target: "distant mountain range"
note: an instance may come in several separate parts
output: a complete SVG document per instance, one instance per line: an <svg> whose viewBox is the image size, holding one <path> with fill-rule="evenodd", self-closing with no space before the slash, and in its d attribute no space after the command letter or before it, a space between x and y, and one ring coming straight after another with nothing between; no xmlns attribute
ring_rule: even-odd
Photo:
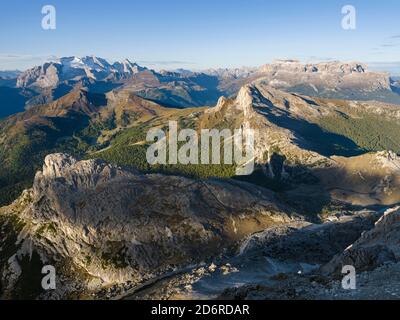
<svg viewBox="0 0 400 320"><path fill-rule="evenodd" d="M370 72L365 64L332 62L314 64L305 64L291 60L279 60L258 68L212 69L196 72L188 70L162 71L157 72L126 60L119 62L110 63L105 59L93 56L80 57L64 57L30 69L24 72L10 71L0 73L0 117L18 112L35 105L51 102L72 90L77 86L84 87L91 93L106 93L117 88L128 89L139 96L156 102L167 107L184 108L214 105L220 96L232 97L236 95L241 86L262 78L268 81L268 85L281 90L325 98L334 98L352 100L372 100L400 104L400 87L398 79L391 79L387 73Z"/></svg>
<svg viewBox="0 0 400 320"><path fill-rule="evenodd" d="M14 79L18 77L22 72L18 70L8 70L4 71L0 71L0 78L5 79Z"/></svg>

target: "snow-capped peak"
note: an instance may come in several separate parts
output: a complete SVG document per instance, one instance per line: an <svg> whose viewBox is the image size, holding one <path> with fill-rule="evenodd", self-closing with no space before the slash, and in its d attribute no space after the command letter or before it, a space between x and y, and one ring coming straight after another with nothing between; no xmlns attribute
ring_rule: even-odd
<svg viewBox="0 0 400 320"><path fill-rule="evenodd" d="M63 57L59 59L59 63L63 65L63 67L76 68L81 68L85 65L84 64L81 58L74 56L70 56L72 57Z"/></svg>
<svg viewBox="0 0 400 320"><path fill-rule="evenodd" d="M35 84L40 87L48 87L53 86L60 81L71 80L78 80L84 78L89 78L95 80L114 80L127 79L130 77L147 69L129 61L128 59L111 64L105 59L93 55L82 57L73 56L58 58L53 58L41 66L35 67L26 71L20 75L17 84L18 87L23 87L29 85Z"/></svg>
<svg viewBox="0 0 400 320"><path fill-rule="evenodd" d="M144 68L135 63L133 63L128 59L126 59L120 62L118 61L113 64L113 67L120 73L131 74L135 74L142 71L146 70L146 68Z"/></svg>
<svg viewBox="0 0 400 320"><path fill-rule="evenodd" d="M64 57L52 60L51 63L55 63L61 65L62 69L66 72L81 70L85 70L86 74L94 72L98 73L105 72L115 74L119 74L123 76L129 75L136 74L147 69L142 67L135 63L132 63L129 59L125 59L111 64L105 59L92 55L93 56L78 57L76 56Z"/></svg>

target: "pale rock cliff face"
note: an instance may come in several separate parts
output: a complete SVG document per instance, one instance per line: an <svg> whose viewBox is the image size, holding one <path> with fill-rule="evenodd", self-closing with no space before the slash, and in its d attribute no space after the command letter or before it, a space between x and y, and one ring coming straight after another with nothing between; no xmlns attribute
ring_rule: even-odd
<svg viewBox="0 0 400 320"><path fill-rule="evenodd" d="M17 80L17 87L21 88L31 86L31 85L43 88L56 86L60 80L59 75L61 71L61 66L57 64L51 63L47 63L42 66L35 67L26 71L20 75Z"/></svg>
<svg viewBox="0 0 400 320"><path fill-rule="evenodd" d="M388 74L384 73L369 72L368 68L365 64L354 62L350 63L336 62L330 62L314 64L303 64L297 61L277 61L271 64L268 64L260 68L259 72L265 75L272 82L271 85L277 84L279 88L283 86L292 87L299 85L311 85L317 94L320 89L337 90L350 88L357 89L361 89L367 91L381 90L382 89L390 90L390 79Z"/></svg>
<svg viewBox="0 0 400 320"><path fill-rule="evenodd" d="M74 283L81 283L82 291L99 290L105 286L129 282L137 284L177 268L207 260L223 253L246 235L263 230L269 226L291 221L288 207L280 205L271 192L245 183L215 180L197 181L179 177L156 175L145 175L95 160L79 161L62 153L47 156L42 171L37 173L32 190L28 190L12 205L1 209L2 215L19 217L24 223L24 229L19 233L18 250L8 261L4 269L15 276L2 279L7 283L8 279L16 279L27 270L19 271L22 257L37 252L42 262L55 261L57 268L62 268L63 277L68 277L75 270L80 270L80 276L76 275ZM62 282L61 277L57 295L66 296L73 286Z"/></svg>
<svg viewBox="0 0 400 320"><path fill-rule="evenodd" d="M341 62L337 61L331 62L326 62L314 64L309 63L307 64L303 64L298 61L294 60L277 60L270 64L265 65L259 69L263 72L274 72L283 71L299 73L325 73L345 74L358 73L363 73L367 72L368 67L364 64L356 62L346 63Z"/></svg>
<svg viewBox="0 0 400 320"><path fill-rule="evenodd" d="M333 258L331 262L322 267L322 271L327 274L340 273L343 266L349 265L354 266L357 272L371 271L385 264L392 263L396 263L400 262L400 207L396 207L386 211L384 215L380 219L372 230L363 233L361 237L356 242L350 246L342 253Z"/></svg>

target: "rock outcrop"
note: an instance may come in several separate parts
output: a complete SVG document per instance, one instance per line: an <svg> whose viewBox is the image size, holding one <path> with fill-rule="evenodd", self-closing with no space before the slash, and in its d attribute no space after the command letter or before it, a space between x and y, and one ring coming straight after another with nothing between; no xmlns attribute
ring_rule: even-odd
<svg viewBox="0 0 400 320"><path fill-rule="evenodd" d="M197 263L222 254L234 246L237 241L248 235L274 225L291 221L288 208L280 205L271 192L245 183L218 180L196 181L180 177L156 175L145 175L96 160L79 161L65 154L56 154L47 156L42 171L36 174L33 188L27 191L12 205L1 210L1 216L15 216L25 225L19 233L17 250L8 257L3 269L3 274L12 275L2 279L6 288L14 287L8 281L16 283L20 275L26 272L21 265L23 258L37 252L43 264L55 263L57 268L62 268L65 278L75 270L81 270L72 282L82 284L81 290L100 289L106 286L129 282L136 284L192 263ZM65 283L60 279L58 297L67 297L71 282Z"/></svg>
<svg viewBox="0 0 400 320"><path fill-rule="evenodd" d="M395 263L400 262L400 207L396 207L385 212L384 216L376 223L373 229L364 233L355 243L351 245L342 253L337 256L330 262L323 267L322 271L327 274L341 273L342 267L348 265L354 266L357 272L372 271L385 264L390 263Z"/></svg>

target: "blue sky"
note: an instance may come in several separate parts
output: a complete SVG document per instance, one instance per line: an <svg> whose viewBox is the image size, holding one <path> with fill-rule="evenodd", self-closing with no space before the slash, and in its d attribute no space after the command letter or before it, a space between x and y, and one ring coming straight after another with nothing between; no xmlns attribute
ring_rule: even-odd
<svg viewBox="0 0 400 320"><path fill-rule="evenodd" d="M1 0L0 5L0 69L23 69L40 63L52 56L89 55L93 54L112 60L127 58L153 68L190 68L258 66L279 58L298 59L304 61L341 60L355 60L369 63L375 68L387 70L400 74L400 1L396 0L310 0L306 1L292 0L271 1L267 0L149 0L145 1L127 0L98 1L90 0L49 0L45 1L29 0ZM46 31L41 28L41 7L48 4L55 5L57 12L57 30ZM348 31L341 29L341 8L348 3L357 8L357 29Z"/></svg>

